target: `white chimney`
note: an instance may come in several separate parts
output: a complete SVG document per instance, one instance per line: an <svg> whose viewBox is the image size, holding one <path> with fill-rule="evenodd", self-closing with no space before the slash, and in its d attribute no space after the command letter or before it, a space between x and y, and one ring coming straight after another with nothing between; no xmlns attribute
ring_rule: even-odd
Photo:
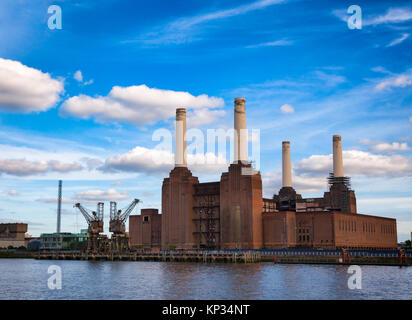
<svg viewBox="0 0 412 320"><path fill-rule="evenodd" d="M341 136L339 135L334 135L333 138L333 169L334 177L344 177L343 167L342 152Z"/></svg>
<svg viewBox="0 0 412 320"><path fill-rule="evenodd" d="M187 167L186 156L186 108L176 108L176 125L175 148L175 167Z"/></svg>
<svg viewBox="0 0 412 320"><path fill-rule="evenodd" d="M290 143L289 141L285 141L283 142L282 143L282 186L285 187L292 187L292 175L291 162Z"/></svg>
<svg viewBox="0 0 412 320"><path fill-rule="evenodd" d="M234 131L235 136L234 141L234 162L236 163L239 161L247 162L247 145L248 141L246 125L245 108L245 98L235 98L234 103Z"/></svg>

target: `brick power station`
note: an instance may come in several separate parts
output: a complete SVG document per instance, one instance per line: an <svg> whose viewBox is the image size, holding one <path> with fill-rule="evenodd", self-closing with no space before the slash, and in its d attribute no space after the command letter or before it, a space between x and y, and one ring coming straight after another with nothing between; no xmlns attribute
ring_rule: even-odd
<svg viewBox="0 0 412 320"><path fill-rule="evenodd" d="M129 225L130 245L148 249L160 248L165 249L269 249L302 247L300 248L331 249L345 248L352 249L392 249L397 247L396 219L360 214L357 211L355 192L351 189L349 177L345 177L343 169L341 137L337 135L333 136L333 172L328 176L329 190L320 198L304 198L293 189L291 164L290 143L286 141L282 143L282 189L270 199L262 197L262 181L260 172L254 171L251 164L247 162L247 135L246 130L245 98L236 98L234 104L234 161L217 182L200 183L197 177L193 176L186 163L186 111L183 107L176 110L176 126L175 167L163 181L162 192L162 215L155 209L142 209L141 215L130 216Z"/></svg>

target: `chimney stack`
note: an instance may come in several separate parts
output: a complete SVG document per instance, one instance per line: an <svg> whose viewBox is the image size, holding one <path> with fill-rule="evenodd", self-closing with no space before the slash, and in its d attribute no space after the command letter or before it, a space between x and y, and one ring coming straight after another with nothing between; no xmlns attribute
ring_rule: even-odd
<svg viewBox="0 0 412 320"><path fill-rule="evenodd" d="M334 135L333 138L333 171L334 177L344 177L343 167L342 152L341 136L339 135Z"/></svg>
<svg viewBox="0 0 412 320"><path fill-rule="evenodd" d="M241 161L246 163L247 159L247 143L248 143L246 126L245 107L245 98L235 98L234 103L234 129L235 133L234 142L234 162L237 163Z"/></svg>
<svg viewBox="0 0 412 320"><path fill-rule="evenodd" d="M175 167L187 167L186 156L186 108L176 108L176 120L175 153Z"/></svg>
<svg viewBox="0 0 412 320"><path fill-rule="evenodd" d="M292 176L291 163L290 142L288 141L283 141L282 144L282 187L292 187Z"/></svg>
<svg viewBox="0 0 412 320"><path fill-rule="evenodd" d="M56 233L59 234L61 233L61 212L62 194L62 180L59 180L58 183L58 198L57 215L57 228Z"/></svg>

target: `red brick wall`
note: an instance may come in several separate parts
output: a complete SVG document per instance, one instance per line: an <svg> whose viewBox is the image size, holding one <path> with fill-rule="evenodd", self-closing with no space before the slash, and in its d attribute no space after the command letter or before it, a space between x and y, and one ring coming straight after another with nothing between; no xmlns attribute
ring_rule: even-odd
<svg viewBox="0 0 412 320"><path fill-rule="evenodd" d="M158 214L158 209L141 209L141 215L134 215L129 217L129 231L130 247L140 246L142 248L160 248L161 242L161 235L162 215ZM146 223L144 220L145 215L148 217L148 221Z"/></svg>
<svg viewBox="0 0 412 320"><path fill-rule="evenodd" d="M263 216L263 234L264 248L271 249L293 247L296 245L296 235L295 231L296 221L296 216L295 212L289 211L284 211L280 212L264 213Z"/></svg>
<svg viewBox="0 0 412 320"><path fill-rule="evenodd" d="M168 178L164 179L162 189L162 249L168 249L172 245L179 249L191 249L196 246L194 233L195 229L195 225L193 220L194 216L194 201L193 197L194 191L194 184L199 184L197 177L193 177L191 173L187 168L181 167L177 167L172 170Z"/></svg>
<svg viewBox="0 0 412 320"><path fill-rule="evenodd" d="M228 173L223 173L221 178L220 193L220 211L221 249L245 248L250 249L260 249L263 245L262 222L262 212L263 208L262 195L262 183L260 173L249 175L242 174L242 165L238 164L231 164Z"/></svg>
<svg viewBox="0 0 412 320"><path fill-rule="evenodd" d="M354 216L349 214L335 212L333 213L334 221L335 243L337 247L370 248L397 248L397 235L396 220L394 219L358 214Z"/></svg>

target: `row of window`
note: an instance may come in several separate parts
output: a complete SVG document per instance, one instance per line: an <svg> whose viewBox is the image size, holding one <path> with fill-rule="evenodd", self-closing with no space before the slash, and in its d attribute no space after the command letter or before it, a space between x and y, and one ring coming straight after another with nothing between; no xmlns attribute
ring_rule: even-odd
<svg viewBox="0 0 412 320"><path fill-rule="evenodd" d="M342 231L347 231L356 232L357 228L356 222L354 221L343 220L339 220L339 230Z"/></svg>
<svg viewBox="0 0 412 320"><path fill-rule="evenodd" d="M342 231L356 232L357 230L357 223L354 221L343 220L339 220L339 230ZM364 232L375 233L376 231L376 225L371 223L362 223L362 231ZM393 234L395 233L394 226L392 225L381 225L381 233L389 234Z"/></svg>
<svg viewBox="0 0 412 320"><path fill-rule="evenodd" d="M298 238L299 241L301 242L310 241L310 235L299 235ZM327 243L330 241L326 240L322 240L319 242L323 243L323 242Z"/></svg>
<svg viewBox="0 0 412 320"><path fill-rule="evenodd" d="M395 230L394 225L381 225L381 233L388 234L394 234L395 232Z"/></svg>
<svg viewBox="0 0 412 320"><path fill-rule="evenodd" d="M363 225L363 232L370 232L375 233L376 229L375 231L375 224L365 223L361 224Z"/></svg>

